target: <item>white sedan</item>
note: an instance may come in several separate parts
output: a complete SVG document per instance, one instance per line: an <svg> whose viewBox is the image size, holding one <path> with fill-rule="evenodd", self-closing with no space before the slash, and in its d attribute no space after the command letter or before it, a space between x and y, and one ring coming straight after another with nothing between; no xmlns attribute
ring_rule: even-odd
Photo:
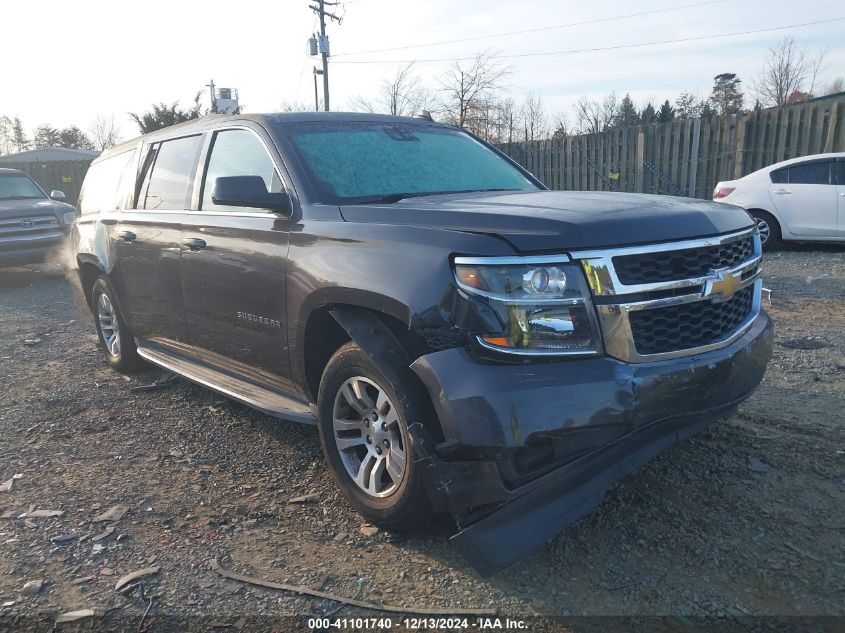
<svg viewBox="0 0 845 633"><path fill-rule="evenodd" d="M713 200L740 206L757 220L764 249L772 249L782 240L811 241L845 241L845 153L827 153L788 160L764 168L736 180L719 182L713 192Z"/></svg>

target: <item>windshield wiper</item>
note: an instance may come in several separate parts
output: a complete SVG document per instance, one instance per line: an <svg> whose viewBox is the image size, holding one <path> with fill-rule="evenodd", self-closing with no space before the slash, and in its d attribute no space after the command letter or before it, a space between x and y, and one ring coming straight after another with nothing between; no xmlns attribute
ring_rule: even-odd
<svg viewBox="0 0 845 633"><path fill-rule="evenodd" d="M0 199L5 200L11 200L34 199L41 199L41 196L24 196L19 195L15 196L6 196L0 197Z"/></svg>
<svg viewBox="0 0 845 633"><path fill-rule="evenodd" d="M357 201L353 204L371 204L384 203L391 204L407 198L422 197L463 193L487 192L506 191L513 191L513 189L499 188L489 188L487 189L475 189L455 190L424 192L409 192L393 193Z"/></svg>

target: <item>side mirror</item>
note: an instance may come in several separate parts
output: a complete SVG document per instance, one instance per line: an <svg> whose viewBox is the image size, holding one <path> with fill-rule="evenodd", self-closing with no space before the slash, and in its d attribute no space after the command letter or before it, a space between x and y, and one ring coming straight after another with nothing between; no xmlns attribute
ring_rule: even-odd
<svg viewBox="0 0 845 633"><path fill-rule="evenodd" d="M230 176L215 179L211 197L215 205L268 209L287 215L291 215L292 209L290 199L286 193L268 193L264 180L259 176Z"/></svg>
<svg viewBox="0 0 845 633"><path fill-rule="evenodd" d="M59 190L52 190L50 194L50 198L54 200L64 202L66 199L65 193Z"/></svg>

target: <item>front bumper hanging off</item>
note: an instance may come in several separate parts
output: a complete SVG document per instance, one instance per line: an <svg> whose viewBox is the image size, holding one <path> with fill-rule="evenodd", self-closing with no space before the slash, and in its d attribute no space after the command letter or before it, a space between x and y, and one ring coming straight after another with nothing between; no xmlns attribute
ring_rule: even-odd
<svg viewBox="0 0 845 633"><path fill-rule="evenodd" d="M423 356L410 365L429 391L446 439L425 460L427 486L435 508L452 511L461 530L452 539L482 576L497 572L543 544L600 503L608 489L617 481L668 448L731 413L760 383L772 350L773 333L770 318L763 311L740 339L721 349L677 359L637 364L625 363L609 357L560 362L518 365L482 364L472 359L464 349L449 349ZM545 441L562 448L562 456L535 478L515 483L502 473L501 458Z"/></svg>

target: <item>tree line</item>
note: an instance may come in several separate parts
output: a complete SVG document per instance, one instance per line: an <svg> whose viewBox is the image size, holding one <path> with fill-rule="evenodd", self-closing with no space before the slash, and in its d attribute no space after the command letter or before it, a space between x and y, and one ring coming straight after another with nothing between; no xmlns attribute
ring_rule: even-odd
<svg viewBox="0 0 845 633"><path fill-rule="evenodd" d="M86 132L76 125L60 128L45 124L35 128L31 137L26 134L22 121L18 116L10 117L0 114L0 155L22 152L27 150L49 147L59 147L71 149L97 150L101 151L114 146L119 142L119 132L114 116L98 115L92 122Z"/></svg>
<svg viewBox="0 0 845 633"><path fill-rule="evenodd" d="M428 110L447 122L460 126L493 143L502 143L564 137L573 134L597 133L630 126L745 112L748 108L779 107L811 98L843 91L843 80L839 78L824 86L818 86L827 50L812 52L788 36L769 49L760 72L751 82L749 91L745 90L743 80L735 73L726 72L715 75L709 95L702 97L691 91L683 91L671 102L668 98L662 103L647 102L638 108L628 92L620 98L618 92L611 92L599 99L581 96L569 111L549 114L540 95L531 92L519 104L506 92L505 81L511 71L488 53L479 54L470 62L454 62L431 88L416 71L413 63L398 69L394 75L383 80L378 93L371 98L355 97L350 104L353 110L409 115ZM289 101L282 106L290 111L311 109Z"/></svg>
<svg viewBox="0 0 845 633"><path fill-rule="evenodd" d="M799 45L792 37L787 37L769 49L760 72L750 83L750 92L745 90L743 80L734 72L716 74L709 94L704 98L691 91L683 91L674 100L656 104L649 101L638 107L627 92L621 99L616 91L599 98L580 97L569 111L549 113L540 94L531 92L519 103L509 94L505 82L511 70L490 53L480 53L468 62L455 62L436 80L427 82L412 63L398 68L392 76L383 79L375 95L354 97L349 104L350 110L409 116L428 111L441 120L461 127L494 144L564 137L576 134L595 133L631 126L744 112L749 108L778 107L845 90L842 77L819 86L827 50L812 51ZM85 132L75 125L64 128L40 125L29 138L19 117L0 116L0 155L43 147L103 150L116 145L120 139L114 117L100 115ZM213 113L214 109L202 111L198 92L192 105L184 109L178 102L153 104L148 112L128 114L142 134ZM312 109L310 105L295 101L281 103L282 111L304 111Z"/></svg>

